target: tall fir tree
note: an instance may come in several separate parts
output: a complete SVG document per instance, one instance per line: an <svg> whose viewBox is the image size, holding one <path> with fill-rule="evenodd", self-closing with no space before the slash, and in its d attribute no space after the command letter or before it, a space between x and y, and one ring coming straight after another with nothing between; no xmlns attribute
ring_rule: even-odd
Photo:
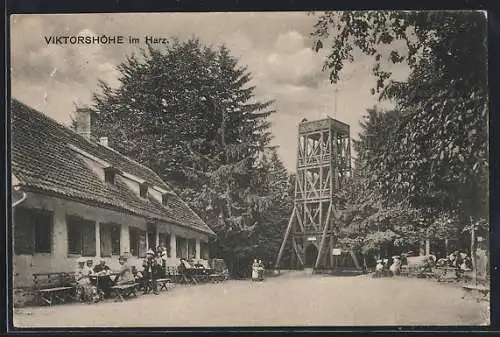
<svg viewBox="0 0 500 337"><path fill-rule="evenodd" d="M173 39L164 49L148 46L139 57L132 55L119 65L119 86L115 89L101 81L101 93L94 95L93 109L98 116L94 128L96 136L108 136L111 147L152 168L174 187L176 191L202 218L217 234L217 240L211 244L213 253L226 259L232 272L238 272L243 262L255 253L258 247L248 238L261 227L260 217L274 202L272 191L261 190L261 182L264 172L259 171L259 156L268 148L271 137L267 117L274 112L271 108L272 102L259 102L254 97L254 87L250 85L251 76L246 67L241 66L226 47L213 48L204 46L196 39L181 41Z"/></svg>

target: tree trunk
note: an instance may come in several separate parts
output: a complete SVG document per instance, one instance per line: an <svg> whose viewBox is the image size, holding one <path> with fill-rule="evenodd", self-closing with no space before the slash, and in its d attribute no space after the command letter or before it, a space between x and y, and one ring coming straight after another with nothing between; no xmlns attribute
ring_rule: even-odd
<svg viewBox="0 0 500 337"><path fill-rule="evenodd" d="M474 277L474 281L477 281L477 271L476 264L477 266L476 253L475 234L475 227L472 218L471 219L471 258L473 273Z"/></svg>

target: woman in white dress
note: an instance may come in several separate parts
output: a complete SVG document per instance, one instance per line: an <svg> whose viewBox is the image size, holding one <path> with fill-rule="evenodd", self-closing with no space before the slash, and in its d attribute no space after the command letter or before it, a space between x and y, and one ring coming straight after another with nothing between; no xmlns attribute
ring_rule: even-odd
<svg viewBox="0 0 500 337"><path fill-rule="evenodd" d="M256 258L254 261L252 265L252 281L254 281L258 280L259 274L259 265Z"/></svg>
<svg viewBox="0 0 500 337"><path fill-rule="evenodd" d="M401 260L399 256L392 256L393 262L389 269L393 277L394 276L399 275L400 270L401 266Z"/></svg>

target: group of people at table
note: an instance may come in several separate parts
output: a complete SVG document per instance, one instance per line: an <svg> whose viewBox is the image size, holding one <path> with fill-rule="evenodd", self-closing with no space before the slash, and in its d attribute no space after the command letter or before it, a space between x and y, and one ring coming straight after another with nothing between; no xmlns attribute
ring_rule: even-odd
<svg viewBox="0 0 500 337"><path fill-rule="evenodd" d="M136 266L129 266L127 256L123 255L119 257L119 267L113 271L107 264L105 260L101 259L99 264L94 266L93 259L81 257L77 261L77 266L75 270L76 292L76 296L77 300L88 302L88 303L97 302L105 298L110 297L114 286L138 283L142 285L144 290L144 294L151 292L158 294L157 284L156 280L166 277L166 260L167 252L157 247L156 252L151 249L146 252L146 257L142 262L143 271L139 271ZM192 266L186 259L181 259L179 267L180 274L186 273L188 269L197 267L199 263Z"/></svg>
<svg viewBox="0 0 500 337"><path fill-rule="evenodd" d="M420 271L425 272L432 272L433 267L450 267L456 269L457 276L464 271L471 270L472 266L470 257L466 253L462 253L457 250L452 253L448 256L439 259L433 254L426 255L422 261L420 267ZM375 270L375 277L379 277L388 273L391 277L399 274L402 266L408 264L408 258L406 253L392 257L392 262L390 265L388 259L381 259L377 260L377 264Z"/></svg>

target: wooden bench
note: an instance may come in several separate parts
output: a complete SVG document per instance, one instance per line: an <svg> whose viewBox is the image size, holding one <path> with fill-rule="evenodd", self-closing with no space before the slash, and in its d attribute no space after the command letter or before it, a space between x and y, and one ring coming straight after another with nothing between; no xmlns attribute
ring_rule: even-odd
<svg viewBox="0 0 500 337"><path fill-rule="evenodd" d="M403 265L402 267L401 265L400 272L400 276L410 276L410 269L408 265Z"/></svg>
<svg viewBox="0 0 500 337"><path fill-rule="evenodd" d="M166 272L167 276L176 283L185 284L196 284L198 283L195 277L194 278L193 270L189 269L190 270L185 273L180 273L177 266L168 266Z"/></svg>
<svg viewBox="0 0 500 337"><path fill-rule="evenodd" d="M60 272L58 273L37 273L33 274L33 289L35 293L35 302L39 304L48 304L49 306L57 302L63 303L72 297L74 297L76 286L74 278L74 273L68 273Z"/></svg>
<svg viewBox="0 0 500 337"><path fill-rule="evenodd" d="M160 279L156 279L157 286L159 291L160 291L163 289L167 291L169 290L168 287L169 284L172 284L172 280L169 278L158 278Z"/></svg>
<svg viewBox="0 0 500 337"><path fill-rule="evenodd" d="M209 275L208 276L210 280L214 283L220 283L229 279L229 275L227 273L223 272L214 272Z"/></svg>
<svg viewBox="0 0 500 337"><path fill-rule="evenodd" d="M138 283L128 283L126 284L119 284L112 287L112 290L117 294L118 298L118 300L123 301L125 297L137 296L137 288L141 285Z"/></svg>
<svg viewBox="0 0 500 337"><path fill-rule="evenodd" d="M167 266L166 269L166 276L175 283L180 283L181 279L181 275L179 274L176 266Z"/></svg>

